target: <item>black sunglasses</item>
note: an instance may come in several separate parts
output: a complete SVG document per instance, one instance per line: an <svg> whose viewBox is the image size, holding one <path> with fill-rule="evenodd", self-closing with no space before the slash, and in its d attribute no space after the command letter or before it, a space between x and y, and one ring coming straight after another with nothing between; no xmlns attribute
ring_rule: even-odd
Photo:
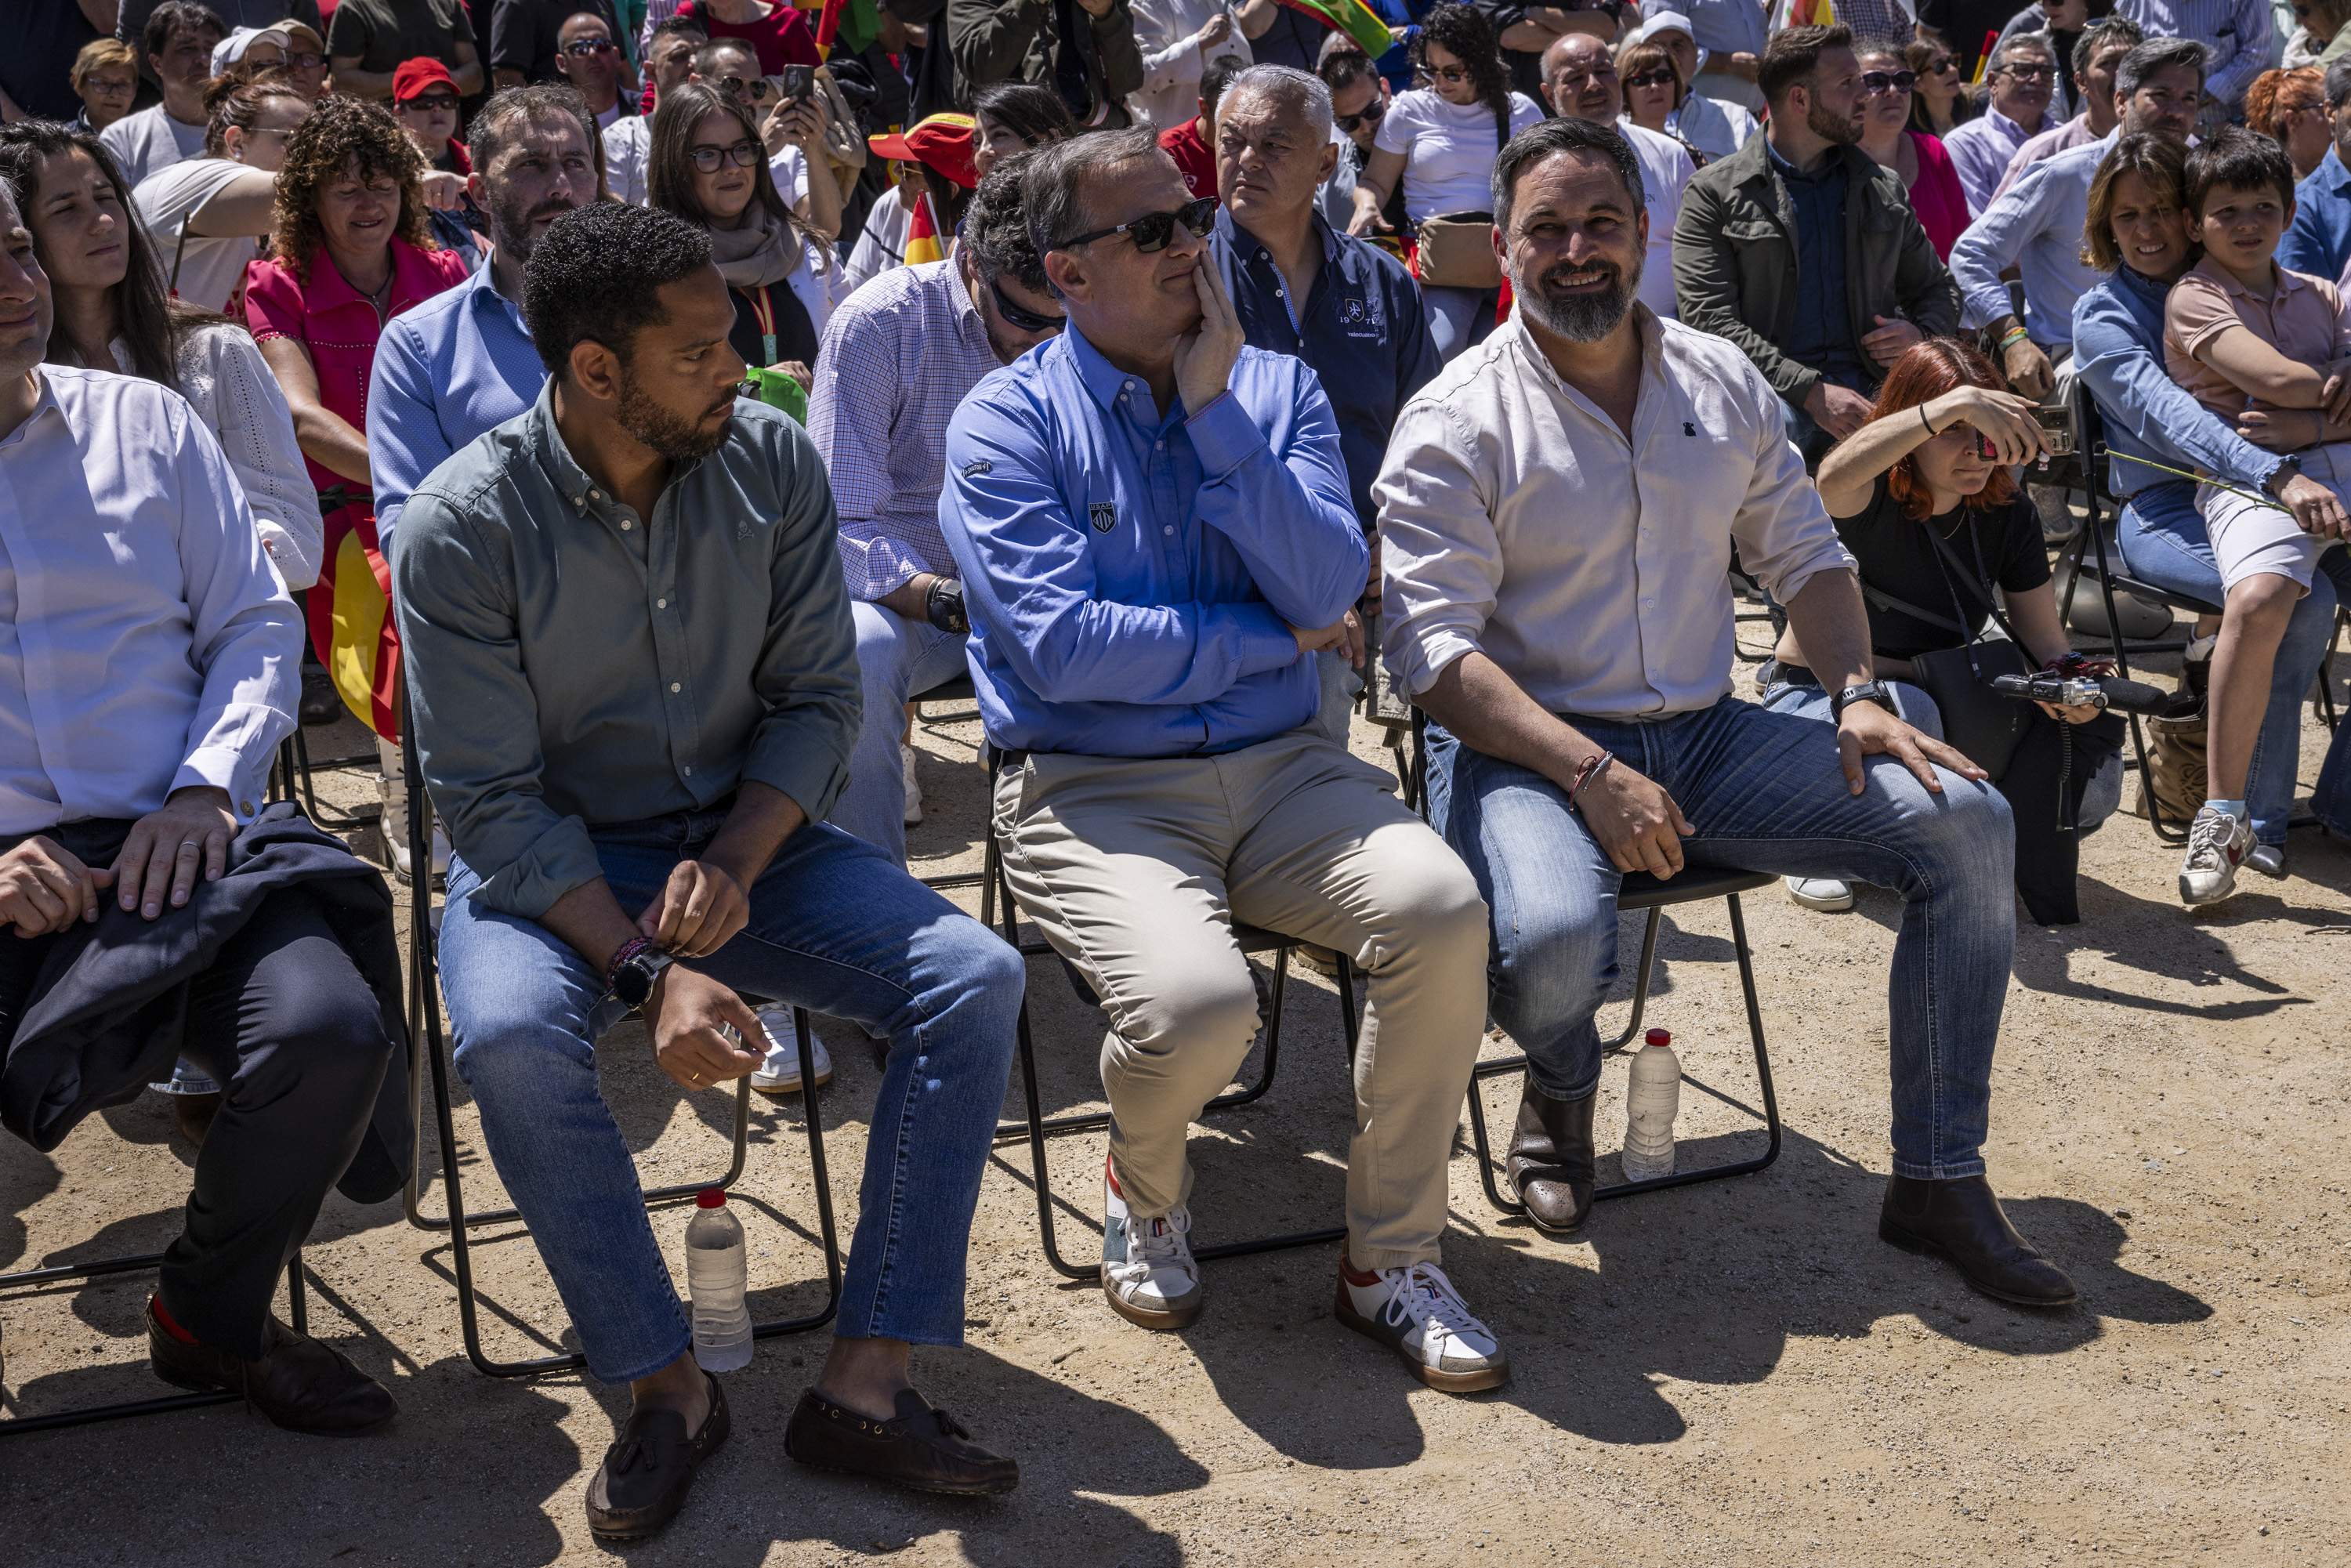
<svg viewBox="0 0 2351 1568"><path fill-rule="evenodd" d="M1048 316L1030 310L1010 299L1001 287L1000 280L990 279L988 287L997 312L1011 326L1032 334L1061 331L1066 325L1066 317Z"/></svg>
<svg viewBox="0 0 2351 1568"><path fill-rule="evenodd" d="M415 96L404 101L401 106L414 110L435 111L455 111L460 103L456 94L446 92L432 92Z"/></svg>
<svg viewBox="0 0 2351 1568"><path fill-rule="evenodd" d="M1179 223L1194 237L1204 237L1210 232L1218 204L1217 197L1196 198L1174 211L1151 214L1122 225L1102 228L1061 241L1048 248L1066 250L1117 235L1128 235L1139 253L1151 254L1162 250L1172 241L1174 226Z"/></svg>
<svg viewBox="0 0 2351 1568"><path fill-rule="evenodd" d="M610 38L584 38L561 46L559 52L574 56L596 56L614 52L618 46Z"/></svg>
<svg viewBox="0 0 2351 1568"><path fill-rule="evenodd" d="M1679 85L1675 75L1670 69L1655 69L1625 79L1625 85L1629 88L1672 87Z"/></svg>
<svg viewBox="0 0 2351 1568"><path fill-rule="evenodd" d="M1869 94L1879 94L1886 92L1909 93L1915 89L1917 78L1914 72L1906 69L1895 72L1873 71L1864 73L1861 78L1864 91Z"/></svg>
<svg viewBox="0 0 2351 1568"><path fill-rule="evenodd" d="M1384 100L1375 98L1364 110L1353 115L1334 116L1333 125L1343 132L1351 132L1358 128L1375 125L1383 120L1388 105Z"/></svg>
<svg viewBox="0 0 2351 1568"><path fill-rule="evenodd" d="M770 90L771 83L764 77L747 79L732 76L718 78L719 87L732 98L747 98L755 101L763 99Z"/></svg>

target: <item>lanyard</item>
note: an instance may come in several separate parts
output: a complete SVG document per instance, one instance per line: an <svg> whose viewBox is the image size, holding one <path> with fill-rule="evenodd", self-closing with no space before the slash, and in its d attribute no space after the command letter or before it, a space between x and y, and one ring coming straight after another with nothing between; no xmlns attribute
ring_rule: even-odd
<svg viewBox="0 0 2351 1568"><path fill-rule="evenodd" d="M778 343L775 323L775 310L765 286L758 288L737 290L750 305L761 334L764 350L762 368L772 365L777 361Z"/></svg>

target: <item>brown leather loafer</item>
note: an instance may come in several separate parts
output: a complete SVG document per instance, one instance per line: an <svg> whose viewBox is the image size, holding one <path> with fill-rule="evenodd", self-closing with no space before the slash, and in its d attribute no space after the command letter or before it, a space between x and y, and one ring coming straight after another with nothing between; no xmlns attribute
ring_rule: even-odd
<svg viewBox="0 0 2351 1568"><path fill-rule="evenodd" d="M1594 1159L1593 1124L1597 1092L1576 1100L1557 1099L1542 1092L1528 1074L1505 1169L1535 1227L1549 1235L1565 1235L1581 1228L1593 1205Z"/></svg>
<svg viewBox="0 0 2351 1568"><path fill-rule="evenodd" d="M147 1313L151 1367L158 1377L176 1386L200 1392L222 1391L237 1394L280 1428L310 1434L342 1435L362 1431L390 1421L398 1409L389 1392L336 1351L271 1319L266 1325L264 1355L251 1362L206 1344L188 1343L162 1326L151 1297Z"/></svg>
<svg viewBox="0 0 2351 1568"><path fill-rule="evenodd" d="M1939 1257L1952 1264L1972 1288L1996 1299L2021 1306L2055 1308L2074 1303L2077 1293L2070 1280L2014 1229L1984 1176L1930 1180L1890 1176L1878 1225L1881 1239L1907 1251Z"/></svg>
<svg viewBox="0 0 2351 1568"><path fill-rule="evenodd" d="M667 1526L683 1509L699 1467L728 1437L732 1427L722 1387L715 1377L705 1372L710 1404L699 1431L688 1435L684 1416L673 1408L633 1409L589 1482L585 1510L592 1534L604 1542L626 1542L648 1539Z"/></svg>
<svg viewBox="0 0 2351 1568"><path fill-rule="evenodd" d="M1017 1462L993 1454L971 1441L969 1432L946 1412L933 1407L913 1389L898 1393L894 1417L880 1422L833 1402L811 1389L804 1394L787 1429L784 1449L794 1460L810 1468L859 1474L918 1490L955 1495L994 1495L1012 1491L1019 1482Z"/></svg>

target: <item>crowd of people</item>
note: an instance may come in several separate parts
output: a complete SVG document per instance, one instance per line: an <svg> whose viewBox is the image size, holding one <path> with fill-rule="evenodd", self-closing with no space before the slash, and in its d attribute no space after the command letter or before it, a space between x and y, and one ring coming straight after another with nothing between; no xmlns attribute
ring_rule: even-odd
<svg viewBox="0 0 2351 1568"><path fill-rule="evenodd" d="M968 676L988 746L991 824L1013 899L1104 1010L1103 1296L1143 1329L1180 1330L1202 1312L1186 1130L1252 1046L1261 1006L1237 923L1339 955L1366 986L1334 1314L1439 1390L1498 1387L1510 1357L1443 1270L1447 1155L1489 1024L1528 1055L1507 1175L1538 1230L1573 1235L1593 1207L1600 1036L1625 880L1710 867L1781 874L1798 904L1834 914L1868 883L1902 900L1888 977L1891 1166L1878 1233L2012 1304L2064 1307L2074 1287L2004 1216L1981 1155L2016 921L2076 922L2078 843L2122 806L2124 724L2095 703L2012 703L1995 674L2104 674L2061 613L2051 554L2078 532L2068 486L2118 497L2117 562L2196 616L2181 680L2204 716L2179 893L2193 907L2287 872L2304 707L2351 587L2351 37L2328 5L1853 0L1827 25L1749 0L1562 7L1384 0L1352 11L1256 0L901 0L805 12L773 0L37 0L0 67L0 1118L40 1147L152 1081L206 1151L147 1315L159 1375L242 1394L292 1430L355 1431L394 1414L380 1384L269 1313L270 1286L331 1187L381 1201L411 1157L405 1019L384 878L266 789L296 724L345 706L380 737L385 868L446 881L440 969L458 1071L597 1376L632 1396L586 1501L601 1538L660 1531L729 1428L597 1077L597 1039L632 1010L679 1086L800 1090L792 1006L870 1034L881 1071L833 1347L786 1433L795 1459L952 1494L1008 1490L1019 1468L915 1390L913 1348L960 1343L971 1215L1004 1091L1025 981L1019 955L906 869L923 804L908 705ZM1421 730L1424 812L1347 747L1356 712ZM1752 702L1737 696L1734 573L1769 605L1775 635ZM2310 800L2329 834L2351 837L2351 728ZM434 818L429 865L411 861L404 747L415 749Z"/></svg>

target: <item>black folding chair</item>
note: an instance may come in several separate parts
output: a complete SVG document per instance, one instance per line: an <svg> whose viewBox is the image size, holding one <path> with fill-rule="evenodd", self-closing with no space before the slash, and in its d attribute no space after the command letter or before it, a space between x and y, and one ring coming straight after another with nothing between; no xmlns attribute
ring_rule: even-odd
<svg viewBox="0 0 2351 1568"><path fill-rule="evenodd" d="M431 812L415 747L403 747L412 867L410 998L413 1051L424 1061L411 1062L412 1081L422 1086L428 1067L447 1196L447 1213L434 1218L422 1209L423 1106L417 1105L418 1147L403 1205L410 1223L421 1229L448 1233L465 1347L468 1358L480 1373L493 1377L519 1377L585 1367L585 1355L556 1354L511 1361L494 1360L483 1349L470 1252L471 1230L521 1220L512 1206L472 1214L464 1206L437 988L437 935L431 922ZM808 1013L797 1006L792 1011L801 1078L801 1096L829 1289L820 1310L795 1318L756 1322L752 1330L755 1340L812 1331L831 1322L839 1306L842 1264L831 1195ZM750 1081L737 1081L730 1165L716 1179L674 1184L643 1192L648 1207L691 1197L705 1187L731 1188L746 1168Z"/></svg>
<svg viewBox="0 0 2351 1568"><path fill-rule="evenodd" d="M1113 1118L1108 1111L1066 1113L1046 1119L1041 1111L1029 1005L1024 997L1017 1025L1018 1054L1022 1077L1025 1119L999 1124L995 1137L998 1145L1025 1137L1029 1143L1041 1240L1047 1259L1055 1271L1071 1280L1099 1280L1100 1264L1076 1265L1061 1255L1057 1241L1047 1144L1050 1139L1106 1128ZM1260 1071L1252 1083L1210 1100L1203 1112L1217 1112L1249 1104L1263 1097L1272 1085L1279 1060L1290 955L1300 940L1236 921L1232 932L1244 956L1272 955L1273 965ZM986 848L985 884L1000 901L1004 939L1027 957L1059 957L1041 937L1024 939L996 836L991 828ZM1343 1240L1346 1229L1341 1226L1196 1248L1193 1257L1204 1261ZM1348 1059L1353 1063L1359 1034L1351 961L1338 953L1335 977ZM1061 964L1077 992L1090 1003L1098 1000L1077 970L1064 960Z"/></svg>
<svg viewBox="0 0 2351 1568"><path fill-rule="evenodd" d="M987 870L976 872L952 872L922 876L917 879L933 890L943 891L973 886L981 888L981 923L993 925L994 886ZM919 713L925 704L976 703L976 691L967 673L959 674L910 699ZM977 716L976 707L972 712L924 719L927 723L962 722Z"/></svg>

